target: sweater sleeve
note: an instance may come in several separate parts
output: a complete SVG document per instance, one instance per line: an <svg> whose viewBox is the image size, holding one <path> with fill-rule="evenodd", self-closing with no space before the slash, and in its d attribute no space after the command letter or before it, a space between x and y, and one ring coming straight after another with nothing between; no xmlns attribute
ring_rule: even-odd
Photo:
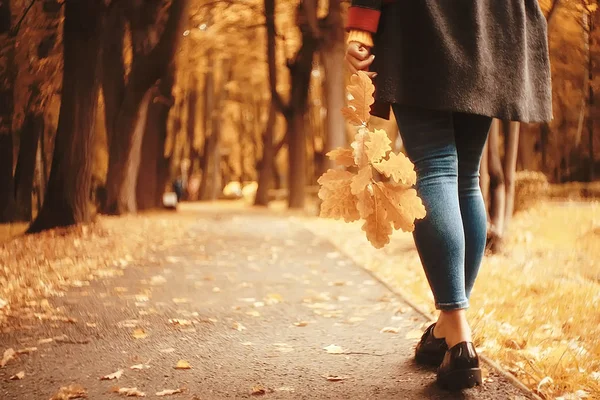
<svg viewBox="0 0 600 400"><path fill-rule="evenodd" d="M372 33L376 33L378 27L381 11L383 0L352 0L352 3L348 13L348 18L346 28L349 31L356 30L360 30Z"/></svg>
<svg viewBox="0 0 600 400"><path fill-rule="evenodd" d="M363 46L368 47L373 47L374 43L373 42L372 35L370 32L359 30L351 30L349 33L347 40L348 43L353 42L357 42L362 44Z"/></svg>

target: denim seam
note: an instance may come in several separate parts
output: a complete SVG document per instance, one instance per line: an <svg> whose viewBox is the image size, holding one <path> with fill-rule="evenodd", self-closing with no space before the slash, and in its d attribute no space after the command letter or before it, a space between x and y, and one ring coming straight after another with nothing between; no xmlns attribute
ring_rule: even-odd
<svg viewBox="0 0 600 400"><path fill-rule="evenodd" d="M466 300L464 301L449 303L436 303L435 305L437 310L453 310L464 309L469 308L469 302L470 301Z"/></svg>

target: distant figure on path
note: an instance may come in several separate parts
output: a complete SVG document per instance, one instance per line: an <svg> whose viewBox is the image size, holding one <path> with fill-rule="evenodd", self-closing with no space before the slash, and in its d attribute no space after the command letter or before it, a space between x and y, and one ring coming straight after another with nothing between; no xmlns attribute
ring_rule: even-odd
<svg viewBox="0 0 600 400"><path fill-rule="evenodd" d="M440 315L437 321L426 330L416 349L416 362L438 366L438 384L448 389L457 390L481 384L482 380L478 356L472 341L472 334L466 316L469 300L484 253L486 242L486 211L479 185L479 167L483 149L493 117L512 121L539 122L552 120L552 102L546 21L537 0L352 0L347 27L349 31L347 60L352 71L368 71L376 86L373 114L385 118L389 117L390 105L396 117L407 154L416 167L417 189L427 209L427 218L416 222L414 239Z"/></svg>

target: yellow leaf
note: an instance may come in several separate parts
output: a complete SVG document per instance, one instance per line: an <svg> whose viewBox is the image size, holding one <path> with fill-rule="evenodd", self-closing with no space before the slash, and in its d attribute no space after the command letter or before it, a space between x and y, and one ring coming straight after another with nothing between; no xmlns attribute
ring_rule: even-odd
<svg viewBox="0 0 600 400"><path fill-rule="evenodd" d="M25 372L23 371L21 371L16 374L10 377L9 379L12 380L22 380L25 376Z"/></svg>
<svg viewBox="0 0 600 400"><path fill-rule="evenodd" d="M362 192L366 190L368 185L371 183L372 175L372 168L368 165L359 170L357 175L353 176L351 184L351 192L353 195L357 195Z"/></svg>
<svg viewBox="0 0 600 400"><path fill-rule="evenodd" d="M354 125L361 125L364 123L363 122L357 113L356 108L355 108L351 106L345 106L347 107L343 107L341 111L346 120L350 123Z"/></svg>
<svg viewBox="0 0 600 400"><path fill-rule="evenodd" d="M360 217L356 207L356 199L351 192L351 186L353 174L347 171L333 170L329 170L319 178L318 182L321 186L318 196L322 201L320 215L325 218L343 219L347 222L357 221Z"/></svg>
<svg viewBox="0 0 600 400"><path fill-rule="evenodd" d="M375 89L370 77L364 71L359 71L358 74L352 75L350 84L347 88L348 92L353 98L349 101L349 107L355 108L356 118L351 118L349 122L354 123L359 122L364 125L369 121L370 115L370 110L371 106L374 102L373 94ZM348 112L344 115L348 117Z"/></svg>
<svg viewBox="0 0 600 400"><path fill-rule="evenodd" d="M365 128L361 128L355 136L355 140L351 144L353 151L355 165L361 168L365 167L369 162L368 157L366 153L366 142L368 138L369 131Z"/></svg>
<svg viewBox="0 0 600 400"><path fill-rule="evenodd" d="M372 194L370 190L365 190L357 195L357 202L356 207L358 211L361 218L365 219L373 213L374 209L374 199Z"/></svg>
<svg viewBox="0 0 600 400"><path fill-rule="evenodd" d="M341 347L333 344L323 348L329 354L341 354L345 353L345 350Z"/></svg>
<svg viewBox="0 0 600 400"><path fill-rule="evenodd" d="M185 360L179 360L176 365L175 368L175 369L184 370L190 369L192 368L189 362Z"/></svg>
<svg viewBox="0 0 600 400"><path fill-rule="evenodd" d="M147 337L148 336L146 332L142 328L138 328L133 331L132 336L136 339L143 339Z"/></svg>
<svg viewBox="0 0 600 400"><path fill-rule="evenodd" d="M4 352L2 360L0 362L0 368L2 368L10 361L15 357L16 353L11 347Z"/></svg>
<svg viewBox="0 0 600 400"><path fill-rule="evenodd" d="M156 396L160 397L167 396L175 394L183 393L183 390L181 389L177 389L173 390L168 389L156 393Z"/></svg>
<svg viewBox="0 0 600 400"><path fill-rule="evenodd" d="M387 177L390 177L398 183L410 186L414 185L416 182L416 173L414 170L414 166L410 160L402 153L396 154L392 152L387 160L372 164L376 169Z"/></svg>
<svg viewBox="0 0 600 400"><path fill-rule="evenodd" d="M418 197L415 189L411 189L378 182L374 187L380 205L386 212L388 220L393 224L395 229L401 229L406 232L412 232L414 229L414 220L424 218L425 216L425 209L420 198Z"/></svg>
<svg viewBox="0 0 600 400"><path fill-rule="evenodd" d="M146 397L146 393L139 391L136 387L130 388L121 388L115 387L111 390L115 393L126 396L127 397Z"/></svg>
<svg viewBox="0 0 600 400"><path fill-rule="evenodd" d="M354 155L352 149L342 148L337 148L327 153L328 158L335 162L339 165L346 167L350 167L354 165Z"/></svg>
<svg viewBox="0 0 600 400"><path fill-rule="evenodd" d="M382 130L375 129L374 132L369 133L369 140L365 143L366 147L366 153L371 163L377 163L381 161L392 149L390 145L391 141L388 136L386 132Z"/></svg>
<svg viewBox="0 0 600 400"><path fill-rule="evenodd" d="M300 322L295 322L294 325L298 327L304 327L308 325L308 322L304 321L298 321Z"/></svg>
<svg viewBox="0 0 600 400"><path fill-rule="evenodd" d="M390 222L386 220L386 211L381 205L377 195L374 198L374 212L366 218L364 223L362 229L366 234L367 238L375 248L382 248L391 241L389 238L393 231Z"/></svg>
<svg viewBox="0 0 600 400"><path fill-rule="evenodd" d="M399 330L401 329L394 327L385 327L381 329L380 333L390 333L395 334L399 333Z"/></svg>

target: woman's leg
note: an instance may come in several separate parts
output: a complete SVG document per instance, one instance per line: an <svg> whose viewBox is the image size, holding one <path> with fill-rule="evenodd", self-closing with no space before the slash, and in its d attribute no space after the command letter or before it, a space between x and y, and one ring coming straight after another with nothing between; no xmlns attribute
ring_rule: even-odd
<svg viewBox="0 0 600 400"><path fill-rule="evenodd" d="M492 121L491 117L460 113L454 113L454 128L458 159L458 184L460 207L465 237L465 286L467 298L469 298L483 258L485 250L487 231L487 217L485 205L479 183L479 173L482 154Z"/></svg>
<svg viewBox="0 0 600 400"><path fill-rule="evenodd" d="M422 220L416 221L414 235L415 241L424 269L435 299L437 309L441 310L441 315L434 332L436 337L445 337L449 346L464 341L471 341L471 333L467 323L464 310L469 306L465 285L465 238L458 192L458 156L455 138L454 116L452 112L435 111L395 105L394 110L407 154L415 166L417 174L417 190L425 206L428 215Z"/></svg>

